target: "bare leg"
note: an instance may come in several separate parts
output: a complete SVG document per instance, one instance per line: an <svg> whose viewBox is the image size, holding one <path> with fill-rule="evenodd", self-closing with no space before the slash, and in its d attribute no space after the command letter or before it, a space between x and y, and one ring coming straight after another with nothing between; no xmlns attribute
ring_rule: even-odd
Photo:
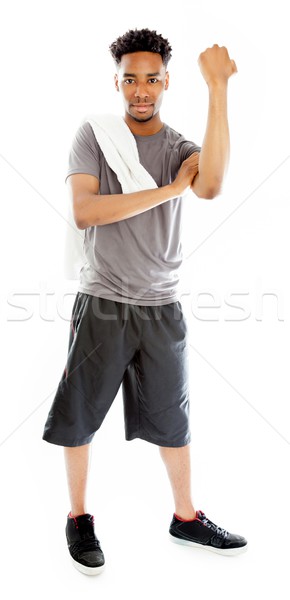
<svg viewBox="0 0 290 600"><path fill-rule="evenodd" d="M160 453L167 470L173 493L175 504L175 514L185 520L195 519L196 514L191 495L191 483L190 460L190 444L179 448L165 447L159 447Z"/></svg>
<svg viewBox="0 0 290 600"><path fill-rule="evenodd" d="M64 447L65 464L66 468L67 479L71 504L71 512L72 516L77 516L86 513L86 493L88 476L90 459L90 444L74 447Z"/></svg>

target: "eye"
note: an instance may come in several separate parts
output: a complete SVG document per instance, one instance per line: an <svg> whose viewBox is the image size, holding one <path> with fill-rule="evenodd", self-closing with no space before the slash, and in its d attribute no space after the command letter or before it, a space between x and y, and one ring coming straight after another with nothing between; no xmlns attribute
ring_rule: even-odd
<svg viewBox="0 0 290 600"><path fill-rule="evenodd" d="M134 80L133 79L128 79L124 80L125 85L126 84L128 84L131 85L129 84L134 83Z"/></svg>
<svg viewBox="0 0 290 600"><path fill-rule="evenodd" d="M151 78L150 80L149 78L149 82L154 84L155 83L159 82L157 81L159 80L155 78Z"/></svg>

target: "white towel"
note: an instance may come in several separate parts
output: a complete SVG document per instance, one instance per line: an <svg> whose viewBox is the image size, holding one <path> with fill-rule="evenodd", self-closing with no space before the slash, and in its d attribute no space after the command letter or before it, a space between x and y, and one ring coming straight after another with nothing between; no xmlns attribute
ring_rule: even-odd
<svg viewBox="0 0 290 600"><path fill-rule="evenodd" d="M94 133L107 162L111 168L116 174L121 186L123 193L130 193L147 189L153 189L158 187L155 181L142 165L139 160L138 150L135 138L126 124L122 116L111 114L103 115L88 115L83 119L81 124L89 121L93 129ZM80 270L85 263L83 248L85 236L85 230L81 230L77 228L74 220L71 203L69 202L66 233L65 248L64 269L65 277L69 279L79 279Z"/></svg>

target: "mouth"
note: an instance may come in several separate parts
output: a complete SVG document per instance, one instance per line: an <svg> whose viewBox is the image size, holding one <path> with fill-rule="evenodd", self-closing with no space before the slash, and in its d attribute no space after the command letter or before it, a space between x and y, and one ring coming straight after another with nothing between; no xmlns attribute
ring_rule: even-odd
<svg viewBox="0 0 290 600"><path fill-rule="evenodd" d="M136 111L140 113L144 113L148 111L153 105L154 104L132 104L133 107Z"/></svg>

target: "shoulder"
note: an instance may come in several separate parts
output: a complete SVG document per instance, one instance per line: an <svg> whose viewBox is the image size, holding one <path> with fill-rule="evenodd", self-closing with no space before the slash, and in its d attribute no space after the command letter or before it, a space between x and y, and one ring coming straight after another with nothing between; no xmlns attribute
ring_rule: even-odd
<svg viewBox="0 0 290 600"><path fill-rule="evenodd" d="M98 152L99 150L99 146L96 139L93 129L89 121L85 120L84 120L79 126L76 132L75 137L75 142L79 143L79 144L87 146L94 150Z"/></svg>
<svg viewBox="0 0 290 600"><path fill-rule="evenodd" d="M177 131L166 123L164 123L164 125L165 131L166 131L169 138L176 141L183 137L183 135L179 132Z"/></svg>
<svg viewBox="0 0 290 600"><path fill-rule="evenodd" d="M186 138L185 136L168 125L164 124L165 125L166 135L168 142L172 149L178 152L182 161L189 157L189 156L195 152L200 152L201 147L193 141Z"/></svg>

